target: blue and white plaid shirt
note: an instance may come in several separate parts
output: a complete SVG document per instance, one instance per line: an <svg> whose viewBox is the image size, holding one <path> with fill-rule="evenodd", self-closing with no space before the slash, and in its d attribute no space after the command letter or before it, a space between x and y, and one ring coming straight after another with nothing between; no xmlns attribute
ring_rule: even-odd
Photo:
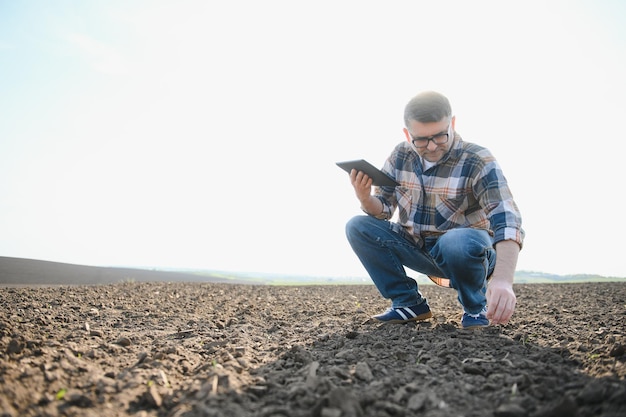
<svg viewBox="0 0 626 417"><path fill-rule="evenodd" d="M491 153L485 148L475 144L464 142L459 135L455 133L454 141L448 153L431 168L425 170L419 156L407 141L397 145L383 166L382 170L401 184L396 187L375 187L374 194L383 204L383 211L379 218L390 219L398 208L398 224L407 236L412 237L416 243L423 245L426 238L437 237L454 228L471 228L487 230L493 238L494 244L503 240L512 240L523 246L524 232L520 213L500 167Z"/></svg>

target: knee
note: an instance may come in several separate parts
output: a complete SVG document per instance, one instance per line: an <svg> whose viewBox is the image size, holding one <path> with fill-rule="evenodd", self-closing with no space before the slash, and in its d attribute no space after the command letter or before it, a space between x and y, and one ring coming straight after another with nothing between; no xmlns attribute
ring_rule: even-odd
<svg viewBox="0 0 626 417"><path fill-rule="evenodd" d="M348 240L353 240L357 236L361 234L366 228L366 224L369 216L358 215L352 218L346 223L345 230Z"/></svg>
<svg viewBox="0 0 626 417"><path fill-rule="evenodd" d="M461 263L465 262L470 259L474 260L484 258L487 254L492 245L487 232L469 229L456 229L447 232L440 238L439 245L441 249L442 255L450 260L454 260Z"/></svg>

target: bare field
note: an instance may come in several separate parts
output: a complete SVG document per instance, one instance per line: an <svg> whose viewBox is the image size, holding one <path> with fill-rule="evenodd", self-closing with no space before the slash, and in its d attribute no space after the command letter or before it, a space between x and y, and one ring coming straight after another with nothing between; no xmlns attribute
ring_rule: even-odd
<svg viewBox="0 0 626 417"><path fill-rule="evenodd" d="M384 325L370 322L367 317L388 307L373 286L272 286L213 283L128 283L42 287L0 287L0 416L177 416L304 416L327 417L358 416L544 416L626 416L626 283L562 284L517 284L518 308L511 324L473 331L459 329L460 311L454 290L430 286L421 287L436 317L422 324Z"/></svg>

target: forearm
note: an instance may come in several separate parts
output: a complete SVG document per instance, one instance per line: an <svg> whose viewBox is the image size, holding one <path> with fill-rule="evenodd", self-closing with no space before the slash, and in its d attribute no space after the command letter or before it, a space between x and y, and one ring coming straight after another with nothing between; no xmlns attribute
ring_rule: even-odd
<svg viewBox="0 0 626 417"><path fill-rule="evenodd" d="M382 214L383 210L383 205L381 201L377 198L371 195L370 195L359 201L361 204L361 209L367 213L374 216L378 216Z"/></svg>
<svg viewBox="0 0 626 417"><path fill-rule="evenodd" d="M496 244L495 248L497 255L495 268L491 279L503 283L513 284L516 267L520 248L517 242L510 240L503 240Z"/></svg>

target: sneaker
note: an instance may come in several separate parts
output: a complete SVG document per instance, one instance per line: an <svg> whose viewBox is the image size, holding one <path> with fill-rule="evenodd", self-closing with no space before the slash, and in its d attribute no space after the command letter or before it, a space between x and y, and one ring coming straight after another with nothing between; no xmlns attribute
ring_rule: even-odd
<svg viewBox="0 0 626 417"><path fill-rule="evenodd" d="M405 323L413 321L420 321L425 320L433 316L427 301L421 304L409 307L390 308L383 313L378 315L372 316L372 318L385 323Z"/></svg>
<svg viewBox="0 0 626 417"><path fill-rule="evenodd" d="M470 329L489 326L490 322L489 321L484 313L482 313L475 315L464 313L462 317L461 324L464 329Z"/></svg>

